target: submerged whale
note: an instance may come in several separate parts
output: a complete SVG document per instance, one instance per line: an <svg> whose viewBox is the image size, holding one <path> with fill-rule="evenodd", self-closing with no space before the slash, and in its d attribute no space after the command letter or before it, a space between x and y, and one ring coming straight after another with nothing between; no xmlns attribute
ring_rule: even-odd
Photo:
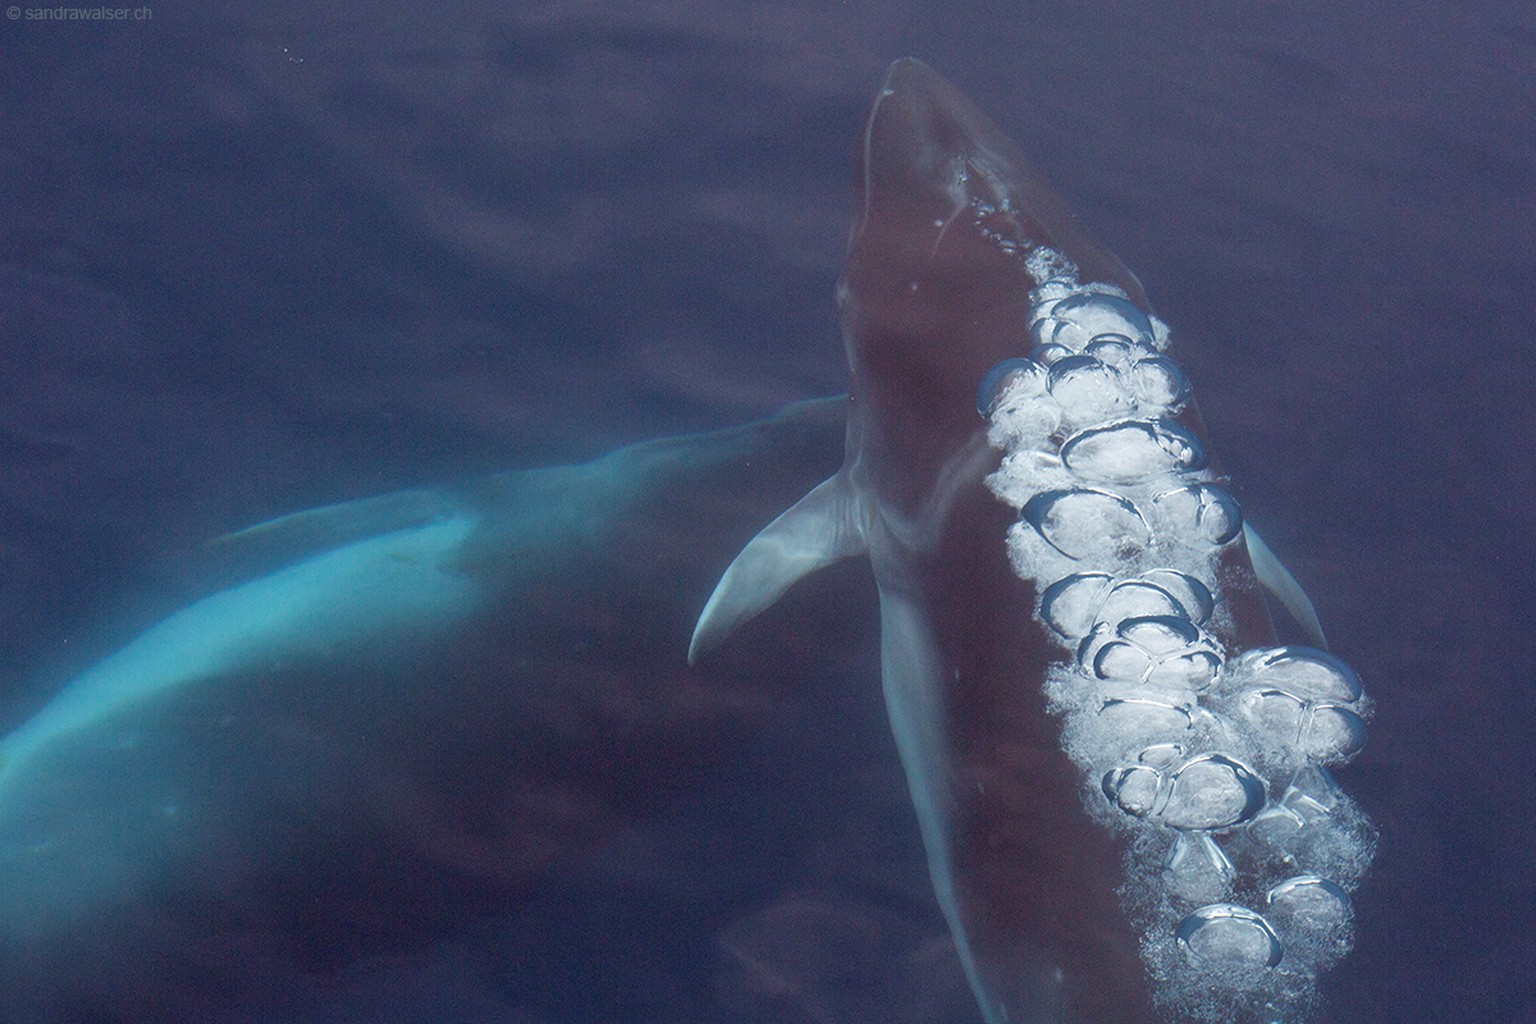
<svg viewBox="0 0 1536 1024"><path fill-rule="evenodd" d="M885 701L925 843L932 881L987 1022L1127 1024L1158 1019L1294 1024L1311 1016L1319 974L1349 949L1352 890L1372 857L1372 828L1327 773L1363 743L1363 697L1355 672L1320 648L1323 635L1301 590L1250 530L1215 464L1185 376L1166 353L1169 338L1135 276L1084 232L1067 207L990 120L926 65L906 59L889 68L856 147L855 216L839 298L851 378L844 466L762 530L728 567L698 620L689 657L696 662L808 573L848 556L867 555L879 590ZM1261 591L1261 579L1319 646L1279 646Z"/></svg>
<svg viewBox="0 0 1536 1024"><path fill-rule="evenodd" d="M837 402L802 403L758 424L637 444L582 465L508 472L456 485L405 491L298 513L220 540L211 551L222 563L249 563L248 578L175 612L75 679L0 741L0 1020L10 1024L288 1020L325 995L347 965L415 949L490 915L506 913L547 873L650 815L715 768L816 670L818 639L813 629L690 671L682 645L714 573L764 517L833 468L845 418Z"/></svg>

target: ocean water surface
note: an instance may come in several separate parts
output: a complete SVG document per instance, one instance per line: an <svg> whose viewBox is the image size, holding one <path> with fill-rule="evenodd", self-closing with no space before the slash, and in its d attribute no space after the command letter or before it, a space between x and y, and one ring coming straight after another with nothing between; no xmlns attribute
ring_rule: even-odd
<svg viewBox="0 0 1536 1024"><path fill-rule="evenodd" d="M23 1L0 25L0 732L20 724L65 681L154 622L249 567L208 540L301 509L520 468L581 462L635 441L738 425L847 386L833 294L851 217L851 150L883 68L903 54L923 58L991 114L1143 283L1165 321L1245 510L1311 594L1334 650L1359 670L1375 703L1367 749L1338 776L1382 832L1376 864L1356 898L1356 949L1325 979L1328 1023L1536 1020L1536 800L1532 799L1536 441L1536 14L1500 0L1397 4L1390 12L1327 4L684 3L151 5L112 21L63 20ZM936 904L879 696L878 615L866 569L836 569L778 625L806 642L787 652L739 651L728 696L627 715L680 741L649 761L611 760L629 784L592 783L602 756L538 793L548 842L491 883L412 875L395 899L365 886L331 900L334 866L299 860L285 868L283 897L313 914L195 903L224 884L156 879L155 958L122 943L103 983L118 1020L580 1022L979 1022ZM64 993L83 966L54 948L0 964L0 1022L74 1024L68 1000L7 1010L7 988ZM607 741L617 712L548 665L553 688L527 715L574 746ZM769 513L838 465L839 451L811 441L734 487ZM724 560L651 595L663 612L628 663L655 658L675 627L678 651ZM552 605L603 589L602 544L584 550ZM292 840L341 862L368 858L352 832L343 846ZM339 821L370 796L361 785L325 795ZM238 848L197 862L245 885ZM200 944L195 969L156 959L179 942ZM81 919L82 937L120 924Z"/></svg>

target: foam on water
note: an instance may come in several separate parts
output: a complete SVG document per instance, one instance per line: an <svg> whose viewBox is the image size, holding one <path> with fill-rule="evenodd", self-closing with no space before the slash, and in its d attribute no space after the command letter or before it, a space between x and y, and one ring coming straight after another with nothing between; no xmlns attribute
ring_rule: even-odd
<svg viewBox="0 0 1536 1024"><path fill-rule="evenodd" d="M1331 654L1302 646L1228 651L1222 641L1230 624L1217 576L1218 558L1242 534L1242 509L1211 469L1202 441L1177 418L1191 400L1188 379L1167 355L1168 329L1111 286L1078 283L1060 259L1038 259L1058 274L1035 290L1027 321L1034 349L995 367L978 389L978 409L990 422L989 440L1006 454L987 485L1020 513L1006 540L1013 569L1039 591L1038 619L1062 645L1063 656L1044 681L1050 708L1061 717L1063 745L1083 773L1085 802L1105 827L1124 831L1129 841L1123 899L1128 918L1141 930L1144 957L1161 1005L1181 1019L1228 1024L1297 1024L1311 1016L1318 973L1347 953L1353 935L1349 891L1358 885L1375 848L1371 824L1333 781L1325 766L1346 762L1364 744L1367 707L1357 674Z"/></svg>

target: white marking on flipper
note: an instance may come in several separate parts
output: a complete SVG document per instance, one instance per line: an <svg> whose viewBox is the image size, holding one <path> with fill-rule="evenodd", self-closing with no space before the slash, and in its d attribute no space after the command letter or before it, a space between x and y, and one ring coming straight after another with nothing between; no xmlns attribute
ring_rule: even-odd
<svg viewBox="0 0 1536 1024"><path fill-rule="evenodd" d="M1243 531L1253 569L1260 582L1281 604L1306 633L1312 645L1327 651L1328 647L1325 635L1313 605L1300 584L1281 562L1252 526L1245 521Z"/></svg>
<svg viewBox="0 0 1536 1024"><path fill-rule="evenodd" d="M697 622L687 657L690 664L733 632L737 627L773 604L800 578L844 558L866 553L865 531L858 498L845 475L839 474L818 485L756 535L732 562L713 591Z"/></svg>

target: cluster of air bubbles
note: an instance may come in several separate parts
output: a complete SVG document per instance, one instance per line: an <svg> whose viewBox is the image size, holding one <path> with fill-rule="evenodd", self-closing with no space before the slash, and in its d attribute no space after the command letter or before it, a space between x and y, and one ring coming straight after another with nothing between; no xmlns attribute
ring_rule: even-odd
<svg viewBox="0 0 1536 1024"><path fill-rule="evenodd" d="M1168 329L1110 285L1079 285L1069 270L1035 289L1027 325L1032 351L997 364L979 384L978 409L989 422L989 440L1006 454L987 484L1020 514L1007 539L1013 569L1040 592L1038 619L1060 642L1064 656L1045 681L1050 704L1063 718L1063 744L1086 778L1087 802L1099 820L1129 837L1126 912L1144 932L1144 955L1164 1003L1189 1019L1294 1022L1315 997L1316 975L1346 952L1352 937L1349 899L1373 853L1372 827L1332 780L1327 767L1348 761L1364 743L1364 697L1354 670L1326 652L1298 646L1239 650L1231 613L1223 601L1217 569L1237 564L1243 519L1239 504L1210 469L1205 445L1189 425L1189 381L1166 353Z"/></svg>

